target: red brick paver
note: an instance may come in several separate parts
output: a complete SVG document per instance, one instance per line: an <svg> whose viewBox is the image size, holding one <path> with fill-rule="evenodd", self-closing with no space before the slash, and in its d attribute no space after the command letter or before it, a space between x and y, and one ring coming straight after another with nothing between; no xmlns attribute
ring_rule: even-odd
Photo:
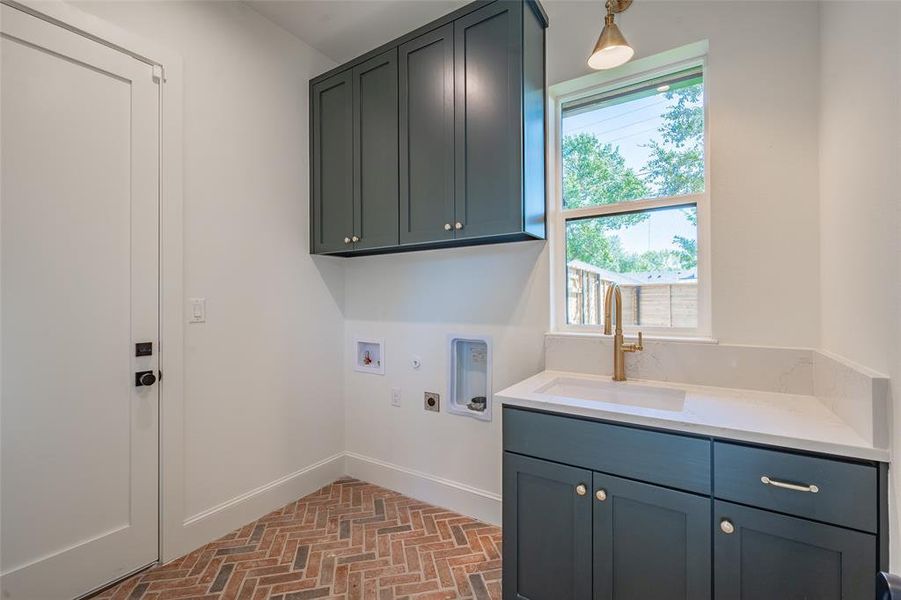
<svg viewBox="0 0 901 600"><path fill-rule="evenodd" d="M95 596L93 600L164 600L172 597L211 600L300 600L313 599L380 600L473 598L477 600L500 599L501 529L410 498L393 491L353 479L342 479L169 563L138 574Z"/></svg>

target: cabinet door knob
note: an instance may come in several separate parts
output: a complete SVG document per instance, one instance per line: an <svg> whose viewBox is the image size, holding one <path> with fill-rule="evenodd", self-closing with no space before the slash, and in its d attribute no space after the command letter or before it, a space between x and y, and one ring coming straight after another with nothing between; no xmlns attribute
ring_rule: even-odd
<svg viewBox="0 0 901 600"><path fill-rule="evenodd" d="M344 239L344 243L347 244L351 243L351 241L352 241L350 237L345 237Z"/></svg>
<svg viewBox="0 0 901 600"><path fill-rule="evenodd" d="M355 243L360 241L361 238L355 235L353 237L352 235L351 241Z"/></svg>
<svg viewBox="0 0 901 600"><path fill-rule="evenodd" d="M734 533L735 529L733 523L727 519L722 519L720 525L721 530L726 534L730 534Z"/></svg>
<svg viewBox="0 0 901 600"><path fill-rule="evenodd" d="M447 231L451 231L452 229L452 227L450 223L446 223L444 226L444 230Z"/></svg>
<svg viewBox="0 0 901 600"><path fill-rule="evenodd" d="M599 501L606 501L607 497L607 493L606 490L602 489L598 489L595 494L596 499Z"/></svg>
<svg viewBox="0 0 901 600"><path fill-rule="evenodd" d="M454 227L455 227L456 230L460 230L463 228L463 224L459 222L456 222Z"/></svg>
<svg viewBox="0 0 901 600"><path fill-rule="evenodd" d="M585 484L578 484L575 488L576 494L580 496L583 496L587 494L587 488Z"/></svg>

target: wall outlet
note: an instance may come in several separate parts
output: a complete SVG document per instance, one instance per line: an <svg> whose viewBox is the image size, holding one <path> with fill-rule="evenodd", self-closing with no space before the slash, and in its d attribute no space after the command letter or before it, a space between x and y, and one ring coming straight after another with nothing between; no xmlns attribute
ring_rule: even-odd
<svg viewBox="0 0 901 600"><path fill-rule="evenodd" d="M395 407L401 407L401 390L398 388L392 388L391 393L391 405Z"/></svg>
<svg viewBox="0 0 901 600"><path fill-rule="evenodd" d="M424 392L424 409L428 411L440 412L440 396L438 393L430 392Z"/></svg>

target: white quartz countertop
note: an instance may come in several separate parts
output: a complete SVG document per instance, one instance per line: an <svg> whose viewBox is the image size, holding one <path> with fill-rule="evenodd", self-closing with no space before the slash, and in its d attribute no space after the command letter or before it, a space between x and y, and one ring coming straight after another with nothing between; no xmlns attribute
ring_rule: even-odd
<svg viewBox="0 0 901 600"><path fill-rule="evenodd" d="M544 371L495 394L504 405L517 406L689 433L869 460L889 461L888 449L875 447L814 396L777 393L639 380L613 383L610 377L558 371ZM664 402L608 402L598 399L588 399L569 392L541 392L543 388L553 387L556 383L563 383L558 389L577 389L594 385L621 386L626 395L633 391L653 400L654 390L659 390L661 399L672 395L674 390L685 391L684 401L675 404Z"/></svg>

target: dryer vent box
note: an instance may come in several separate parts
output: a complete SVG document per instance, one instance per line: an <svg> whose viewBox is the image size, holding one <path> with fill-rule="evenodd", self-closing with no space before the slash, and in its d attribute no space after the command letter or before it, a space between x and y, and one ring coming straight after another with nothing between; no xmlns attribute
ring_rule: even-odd
<svg viewBox="0 0 901 600"><path fill-rule="evenodd" d="M492 398L491 381L492 351L490 338L486 336L474 336L453 335L449 337L449 390L447 408L450 413L469 416L477 419L490 421L492 417Z"/></svg>

